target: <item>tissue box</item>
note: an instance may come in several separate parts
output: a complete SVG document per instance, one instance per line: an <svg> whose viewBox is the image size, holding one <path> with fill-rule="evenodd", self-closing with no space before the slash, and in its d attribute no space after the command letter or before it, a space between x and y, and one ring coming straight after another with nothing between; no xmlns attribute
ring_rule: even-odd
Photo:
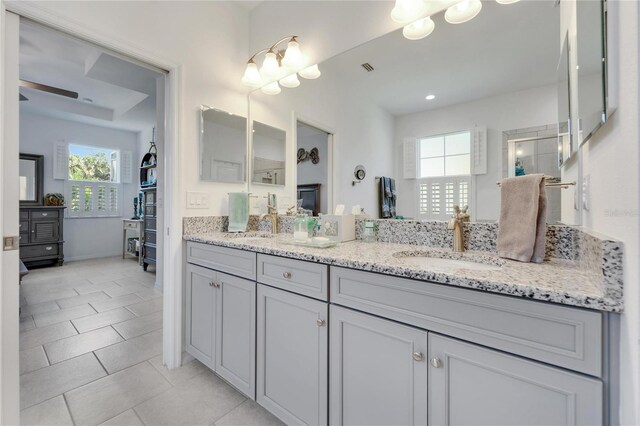
<svg viewBox="0 0 640 426"><path fill-rule="evenodd" d="M355 240L355 216L352 214L347 214L343 215L322 215L322 225L324 233L324 236L333 241L343 242Z"/></svg>

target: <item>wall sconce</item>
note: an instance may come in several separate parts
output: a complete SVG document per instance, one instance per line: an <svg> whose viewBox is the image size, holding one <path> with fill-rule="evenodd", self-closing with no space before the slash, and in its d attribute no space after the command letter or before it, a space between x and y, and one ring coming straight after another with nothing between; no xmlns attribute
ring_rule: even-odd
<svg viewBox="0 0 640 426"><path fill-rule="evenodd" d="M294 35L283 38L270 47L261 50L257 52L248 60L244 75L242 79L242 83L247 86L255 89L260 88L263 93L271 95L277 94L281 92L280 86L288 88L294 88L300 85L299 76L306 79L317 79L321 74L317 64L306 66L304 56L300 50L300 46L297 40L297 36ZM262 65L259 70L255 60L257 56L264 53L265 55ZM278 46L288 40L286 49L279 51Z"/></svg>
<svg viewBox="0 0 640 426"><path fill-rule="evenodd" d="M429 14L434 12L433 8L429 13L428 0L396 0L395 5L391 12L390 16L394 21L404 25L403 34L408 40L418 40L426 37L433 32L435 25ZM469 21L479 14L482 8L482 4L480 0L459 0L461 1L449 2L450 6L446 10L445 15L445 19L448 23L455 24L460 24ZM518 2L520 0L495 0L500 4L506 5Z"/></svg>

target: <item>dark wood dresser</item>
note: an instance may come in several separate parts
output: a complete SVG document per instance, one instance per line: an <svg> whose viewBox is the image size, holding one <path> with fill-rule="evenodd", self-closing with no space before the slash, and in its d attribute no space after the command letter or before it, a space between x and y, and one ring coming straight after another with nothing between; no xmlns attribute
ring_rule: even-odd
<svg viewBox="0 0 640 426"><path fill-rule="evenodd" d="M56 264L60 266L64 263L63 238L63 230L64 206L59 207L51 206L29 206L20 208L20 258L27 268L38 266L52 265Z"/></svg>
<svg viewBox="0 0 640 426"><path fill-rule="evenodd" d="M140 189L143 194L143 210L141 238L142 253L142 257L141 261L143 266L144 271L147 271L148 265L151 264L156 265L156 248L157 202L157 191L156 187L148 187Z"/></svg>

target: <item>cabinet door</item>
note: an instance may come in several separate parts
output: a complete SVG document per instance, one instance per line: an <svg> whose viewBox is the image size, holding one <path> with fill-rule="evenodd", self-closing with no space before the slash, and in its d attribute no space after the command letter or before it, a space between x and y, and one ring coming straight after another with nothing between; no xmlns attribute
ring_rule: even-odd
<svg viewBox="0 0 640 426"><path fill-rule="evenodd" d="M186 351L211 369L215 369L215 316L217 297L218 292L214 286L217 278L217 272L191 264L187 264L186 295Z"/></svg>
<svg viewBox="0 0 640 426"><path fill-rule="evenodd" d="M30 243L38 243L57 242L59 238L59 222L56 218L55 220L35 220L31 222L30 230L31 232Z"/></svg>
<svg viewBox="0 0 640 426"><path fill-rule="evenodd" d="M255 400L255 320L256 282L247 280L218 272L217 288L216 327L216 342L215 371L242 392L251 398Z"/></svg>
<svg viewBox="0 0 640 426"><path fill-rule="evenodd" d="M603 423L603 398L602 383L598 380L464 342L430 333L429 342L430 371L429 378L429 421L430 425L537 425L595 425Z"/></svg>
<svg viewBox="0 0 640 426"><path fill-rule="evenodd" d="M327 425L328 364L328 337L327 324L328 304L326 303L262 285L258 285L257 380L257 401L287 424Z"/></svg>
<svg viewBox="0 0 640 426"><path fill-rule="evenodd" d="M332 425L426 425L428 420L427 402L428 370L427 357L428 332L333 305L330 309L331 329L330 356L330 412Z"/></svg>

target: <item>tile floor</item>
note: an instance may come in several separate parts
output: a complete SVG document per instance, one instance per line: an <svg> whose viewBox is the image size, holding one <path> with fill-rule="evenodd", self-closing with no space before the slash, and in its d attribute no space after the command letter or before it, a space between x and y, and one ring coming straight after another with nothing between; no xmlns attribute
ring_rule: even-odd
<svg viewBox="0 0 640 426"><path fill-rule="evenodd" d="M31 270L21 284L20 373L21 421L23 425L217 425L278 425L283 424L261 407L238 392L186 353L181 368L168 371L162 364L162 293L154 288L155 274L142 270L133 259L107 258L67 263L63 266Z"/></svg>

